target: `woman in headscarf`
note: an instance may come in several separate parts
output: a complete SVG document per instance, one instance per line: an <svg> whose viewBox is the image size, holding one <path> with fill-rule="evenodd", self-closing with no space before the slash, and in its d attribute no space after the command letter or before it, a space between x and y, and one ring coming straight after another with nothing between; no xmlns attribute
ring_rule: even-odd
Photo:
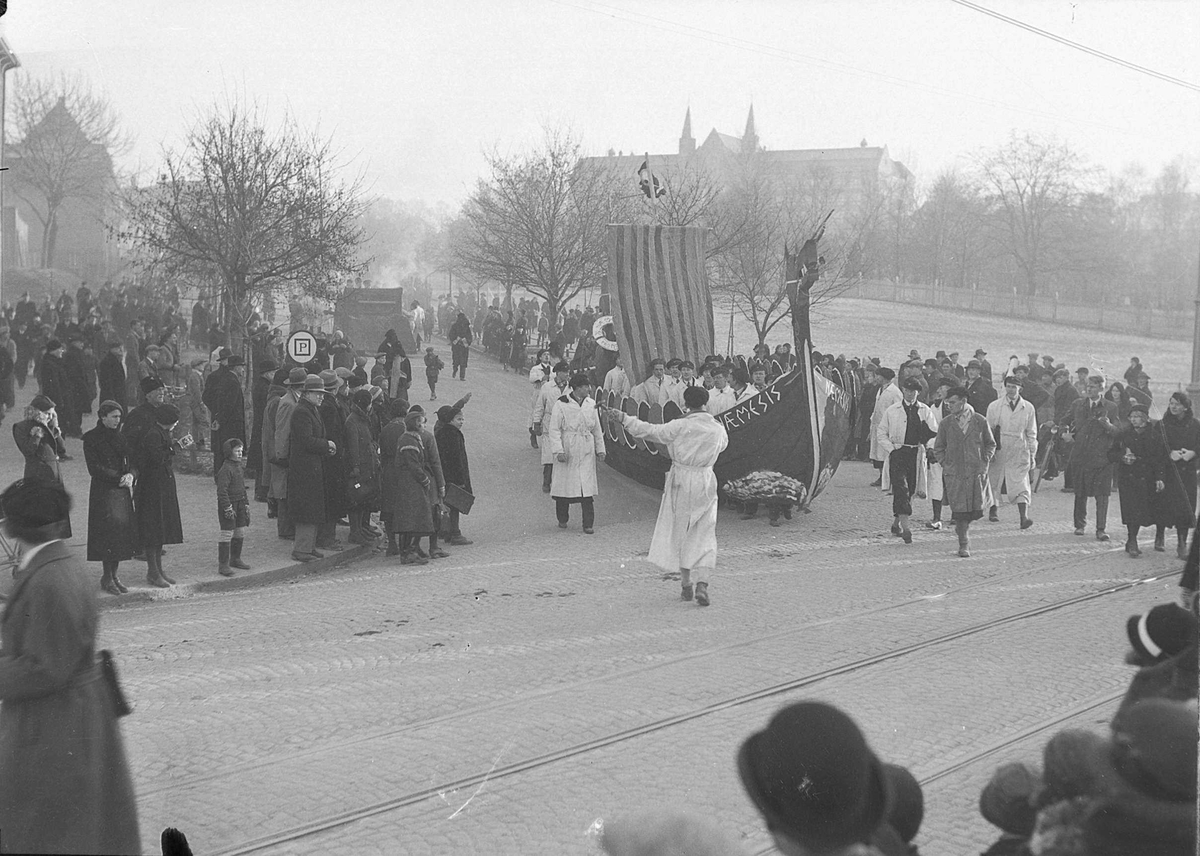
<svg viewBox="0 0 1200 856"><path fill-rule="evenodd" d="M450 329L449 336L452 348L452 376L464 381L469 357L469 348L474 339L470 322L465 313L460 311Z"/></svg>
<svg viewBox="0 0 1200 856"><path fill-rule="evenodd" d="M83 435L84 458L91 478L89 493L87 560L102 562L101 590L113 594L122 594L129 591L116 576L119 562L133 557L138 548L138 532L132 497L134 478L130 452L120 429L124 411L115 401L107 400L99 405L97 426Z"/></svg>
<svg viewBox="0 0 1200 856"><path fill-rule="evenodd" d="M7 535L21 543L23 554L0 625L0 824L5 852L70 853L141 853L135 794L117 719L115 697L95 654L98 612L91 581L77 557L64 542L71 498L57 481L19 480L0 494L0 514Z"/></svg>
<svg viewBox="0 0 1200 856"><path fill-rule="evenodd" d="M1165 490L1155 495L1155 508L1157 517L1155 551L1165 551L1165 529L1169 526L1177 530L1177 557L1186 560L1188 552L1188 529L1193 526L1196 518L1197 485L1196 458L1200 451L1200 424L1194 417L1190 399L1186 393L1177 390L1168 401L1168 409L1159 423L1163 443L1172 466L1165 471Z"/></svg>

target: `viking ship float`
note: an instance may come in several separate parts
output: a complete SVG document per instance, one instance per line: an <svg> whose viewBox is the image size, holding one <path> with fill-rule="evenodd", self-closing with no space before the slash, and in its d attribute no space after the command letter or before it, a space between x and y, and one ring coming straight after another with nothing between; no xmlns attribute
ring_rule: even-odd
<svg viewBox="0 0 1200 856"><path fill-rule="evenodd" d="M819 495L835 473L850 435L852 400L845 390L816 370L813 364L810 319L810 291L820 276L819 244L825 224L795 254L785 250L785 285L791 311L796 365L752 397L717 415L728 431L729 443L714 467L720 486L756 473L786 476L803 484L802 507ZM652 357L691 359L699 367L706 355L714 353L714 327L711 296L704 266L705 228L692 227L611 225L608 234L608 273L603 290L610 315L597 321L597 341L609 351L598 367L604 373L618 360L634 385L646 378ZM606 462L620 473L650 487L661 489L671 462L665 445L634 438L614 420L605 420ZM596 395L601 403L651 423L664 423L684 415L673 402L652 406L601 388Z"/></svg>

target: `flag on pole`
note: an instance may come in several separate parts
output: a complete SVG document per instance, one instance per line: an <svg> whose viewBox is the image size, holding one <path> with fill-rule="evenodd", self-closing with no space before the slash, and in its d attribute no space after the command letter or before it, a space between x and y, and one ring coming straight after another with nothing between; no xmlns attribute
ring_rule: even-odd
<svg viewBox="0 0 1200 856"><path fill-rule="evenodd" d="M638 168L637 173L639 180L639 185L643 194L648 198L653 200L666 194L667 192L666 187L662 185L657 177L651 171L649 155L647 153L642 165Z"/></svg>

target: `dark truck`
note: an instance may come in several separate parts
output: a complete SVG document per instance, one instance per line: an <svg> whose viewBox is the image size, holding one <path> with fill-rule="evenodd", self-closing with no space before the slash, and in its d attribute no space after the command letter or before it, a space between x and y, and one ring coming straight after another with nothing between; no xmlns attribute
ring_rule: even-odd
<svg viewBox="0 0 1200 856"><path fill-rule="evenodd" d="M416 355L417 345L412 333L410 316L403 307L404 288L355 288L344 291L337 301L334 314L335 330L341 330L360 354L373 356L388 329L394 329L407 355L411 358Z"/></svg>

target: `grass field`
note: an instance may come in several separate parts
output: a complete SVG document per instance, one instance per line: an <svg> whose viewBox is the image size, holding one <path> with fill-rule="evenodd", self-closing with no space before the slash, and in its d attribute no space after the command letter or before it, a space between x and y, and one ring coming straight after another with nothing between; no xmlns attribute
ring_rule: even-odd
<svg viewBox="0 0 1200 856"><path fill-rule="evenodd" d="M884 365L895 367L914 347L926 359L940 350L960 352L960 362L965 365L977 347L983 347L996 371L1001 371L1010 355L1017 354L1023 362L1029 353L1049 354L1072 370L1083 365L1121 382L1131 356L1138 355L1150 376L1156 399L1163 400L1173 391L1185 387L1190 380L1191 348L1188 342L1146 338L1060 325L862 299L841 299L818 308L812 320L814 348L820 352L862 357L880 357ZM756 341L752 325L738 315L734 321L734 352L748 354ZM723 350L728 336L729 314L718 309L715 321L717 350ZM767 339L771 346L791 340L790 322L781 322Z"/></svg>

